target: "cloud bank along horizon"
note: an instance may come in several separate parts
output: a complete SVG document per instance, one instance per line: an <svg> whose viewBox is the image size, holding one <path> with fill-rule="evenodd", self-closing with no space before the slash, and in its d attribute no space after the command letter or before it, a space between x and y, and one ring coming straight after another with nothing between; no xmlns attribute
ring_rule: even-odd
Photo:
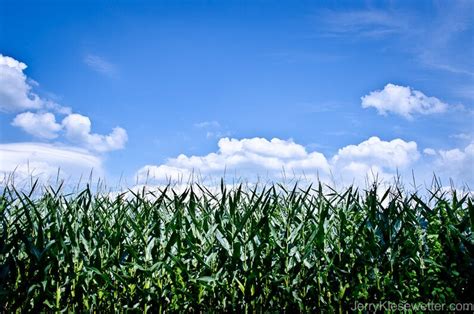
<svg viewBox="0 0 474 314"><path fill-rule="evenodd" d="M474 142L471 137L467 145L443 150L429 147L421 147L413 140L399 138L383 139L375 134L361 142L341 147L331 157L307 148L291 139L267 138L260 137L240 138L220 137L217 142L217 151L202 155L192 155L180 154L176 157L171 157L162 163L151 163L139 168L127 181L131 183L145 184L165 184L169 182L187 182L191 178L206 183L221 177L251 182L295 179L342 184L363 184L370 178L389 180L398 174L410 178L412 171L422 180L429 183L434 172L443 179L453 179L456 185L473 184ZM46 181L57 177L60 168L60 176L73 181L88 174L92 168L97 176L107 177L111 172L107 167L107 156L115 151L127 149L128 133L123 127L116 126L107 134L94 133L91 118L38 94L35 90L37 84L25 74L28 65L12 57L0 54L0 114L12 116L11 124L2 127L5 133L17 128L30 137L29 141L0 143L0 171L4 179L14 177L18 180L29 180L32 175ZM451 105L433 96L429 96L411 87L388 83L380 89L361 96L361 108L372 110L379 115L395 115L403 119L412 121L422 116L441 115L451 110L466 110L458 105ZM201 127L220 126L217 121L195 123ZM97 58L89 57L88 62L98 62Z"/></svg>

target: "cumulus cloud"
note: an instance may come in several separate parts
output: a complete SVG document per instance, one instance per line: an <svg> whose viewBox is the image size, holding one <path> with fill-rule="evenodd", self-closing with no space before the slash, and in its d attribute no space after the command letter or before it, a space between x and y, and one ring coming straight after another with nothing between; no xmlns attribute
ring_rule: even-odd
<svg viewBox="0 0 474 314"><path fill-rule="evenodd" d="M91 122L89 117L78 114L71 114L62 120L62 125L65 131L66 137L73 142L98 152L105 152L124 148L125 144L128 139L127 133L123 128L115 127L109 135L103 135L91 133Z"/></svg>
<svg viewBox="0 0 474 314"><path fill-rule="evenodd" d="M336 155L332 157L332 165L335 173L339 178L345 182L349 182L352 180L364 180L365 177L377 174L381 177L388 178L395 175L396 171L408 169L419 159L420 155L416 142L411 141L407 142L401 139L396 139L389 141L384 141L377 137L372 137L356 145L349 145L340 149Z"/></svg>
<svg viewBox="0 0 474 314"><path fill-rule="evenodd" d="M31 91L32 87L28 82L26 75L22 72L28 67L23 63L7 56L0 55L0 111L7 112L15 112L30 109L38 109L43 106L43 102L40 97Z"/></svg>
<svg viewBox="0 0 474 314"><path fill-rule="evenodd" d="M72 142L87 149L98 152L105 152L124 148L125 144L128 139L127 133L123 128L115 127L109 135L104 135L91 133L91 122L88 117L78 114L70 114L65 117L61 124L57 123L54 114L48 112L44 113L38 113L26 112L17 115L11 125L22 128L26 132L36 137L43 139L52 139L57 138L60 131L64 130L65 136Z"/></svg>
<svg viewBox="0 0 474 314"><path fill-rule="evenodd" d="M55 178L59 170L62 178L74 177L77 178L81 175L88 175L92 170L99 176L103 175L102 160L86 151L71 147L66 146L60 147L48 144L34 143L12 143L8 144L0 144L0 173L3 178L12 176L17 180L21 181L32 177L44 180Z"/></svg>
<svg viewBox="0 0 474 314"><path fill-rule="evenodd" d="M218 143L218 150L202 156L189 156L182 154L159 165L147 165L135 172L138 183L156 184L171 183L184 184L190 180L211 183L225 174L228 178L253 182L281 181L284 176L288 179L299 179L313 182L320 180L327 183L345 186L352 184L362 186L375 180L388 183L398 175L410 180L413 171L418 182L431 183L433 173L444 179L454 179L457 184L474 184L474 142L462 149L438 150L426 148L421 155L416 142L397 139L386 141L374 136L358 144L342 147L330 159L316 151L310 152L303 146L291 140L255 138L241 139L222 138Z"/></svg>
<svg viewBox="0 0 474 314"><path fill-rule="evenodd" d="M438 157L435 161L434 165L434 169L436 173L442 174L447 177L460 181L463 183L474 183L474 142L472 142L468 145L462 149L457 148L448 150L439 150L437 155Z"/></svg>
<svg viewBox="0 0 474 314"><path fill-rule="evenodd" d="M329 174L329 164L323 154L316 152L308 153L304 147L290 140L255 138L239 140L235 139L223 138L218 141L218 151L204 156L187 156L182 154L175 158L170 159L163 165L148 165L140 169L136 174L139 181L149 180L164 181L187 180L193 173L197 176L222 176L225 172L230 173L231 177L254 179L261 175L270 178L281 178L284 172L297 175L302 175L306 173L316 175L320 173Z"/></svg>
<svg viewBox="0 0 474 314"><path fill-rule="evenodd" d="M391 168L406 167L419 158L419 154L416 142L409 142L399 139L395 139L391 141L384 141L377 137L372 137L367 140L357 145L349 145L339 150L337 154L333 159L335 163L362 162L378 165Z"/></svg>
<svg viewBox="0 0 474 314"><path fill-rule="evenodd" d="M363 108L375 107L379 114L385 115L388 113L392 113L400 115L408 119L412 119L414 114L422 114L424 115L445 112L449 106L437 98L427 96L421 92L413 89L409 87L401 86L389 83L381 90L374 91L367 95L361 97Z"/></svg>
<svg viewBox="0 0 474 314"><path fill-rule="evenodd" d="M425 148L423 151L424 154L432 156L436 155L436 151L434 149L430 148Z"/></svg>
<svg viewBox="0 0 474 314"><path fill-rule="evenodd" d="M40 112L27 111L19 114L15 117L11 124L38 138L45 139L56 139L64 128L67 138L74 142L91 150L99 152L105 152L124 148L127 138L127 133L123 128L115 127L109 135L103 135L91 133L91 122L89 118L85 116L77 114L72 114L70 108L62 106L52 101L40 97L32 91L32 86L38 84L27 78L23 71L27 68L26 64L7 56L0 55L0 111L7 112L16 112L28 110L36 110ZM57 123L54 113L46 111L53 111L62 115L68 115L63 119L62 124ZM98 59L92 56L88 60L91 62L96 61L96 65L100 63ZM106 64L101 65L106 68Z"/></svg>
<svg viewBox="0 0 474 314"><path fill-rule="evenodd" d="M376 173L385 178L392 178L398 169L408 169L420 158L416 142L407 142L400 139L389 141L383 141L375 136L357 145L350 145L342 148L329 160L321 153L316 151L308 152L305 147L290 140L273 139L269 140L263 138L237 139L223 138L218 143L219 151L202 156L187 156L182 154L175 158L171 158L161 165L148 165L140 169L136 174L138 182L151 181L187 181L193 174L199 178L218 177L223 175L225 171L233 177L239 178L244 177L250 180L263 177L273 180L281 180L282 176L293 177L312 180L322 179L327 181L332 177L343 183L350 183L355 179L363 180L368 175Z"/></svg>
<svg viewBox="0 0 474 314"><path fill-rule="evenodd" d="M4 56L0 53L0 111L5 112L18 112L27 110L42 109L48 109L59 113L66 114L71 112L70 108L62 106L48 99L42 98L32 91L33 87L39 84L29 78L23 73L27 66L26 64L8 56Z"/></svg>
<svg viewBox="0 0 474 314"><path fill-rule="evenodd" d="M26 132L36 137L44 139L53 139L57 137L59 132L62 128L61 124L56 123L55 116L51 113L38 113L27 112L16 115L11 125L22 128Z"/></svg>

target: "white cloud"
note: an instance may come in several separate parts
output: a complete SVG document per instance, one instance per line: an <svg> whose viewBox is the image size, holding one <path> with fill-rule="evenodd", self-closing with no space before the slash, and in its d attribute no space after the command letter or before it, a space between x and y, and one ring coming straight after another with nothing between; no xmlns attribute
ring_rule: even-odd
<svg viewBox="0 0 474 314"><path fill-rule="evenodd" d="M62 125L65 131L67 138L71 141L95 151L101 152L105 152L124 148L128 138L127 133L123 128L115 127L109 135L103 135L91 133L91 122L89 117L78 114L71 114L62 120Z"/></svg>
<svg viewBox="0 0 474 314"><path fill-rule="evenodd" d="M104 135L91 133L91 122L88 117L78 114L70 114L65 117L61 124L56 123L54 114L50 113L38 113L26 112L17 115L11 125L22 128L26 132L36 137L44 139L52 139L57 138L60 131L64 130L66 137L72 142L93 151L101 152L105 152L124 148L128 138L127 133L123 128L115 127L109 135Z"/></svg>
<svg viewBox="0 0 474 314"><path fill-rule="evenodd" d="M13 121L11 125L22 128L26 132L36 137L44 139L53 139L57 137L59 132L62 127L60 124L56 123L55 116L51 113L39 113L25 112L17 115Z"/></svg>
<svg viewBox="0 0 474 314"><path fill-rule="evenodd" d="M18 112L26 110L39 109L45 109L52 110L59 113L66 114L71 112L70 108L62 106L48 99L42 98L32 91L33 87L38 85L38 83L28 78L24 73L24 71L27 67L27 65L10 57L0 54L0 111L5 112Z"/></svg>
<svg viewBox="0 0 474 314"><path fill-rule="evenodd" d="M231 136L231 132L227 130L222 130L220 123L218 121L212 120L214 121L205 121L193 124L195 128L206 130L206 138L209 139L218 139Z"/></svg>
<svg viewBox="0 0 474 314"><path fill-rule="evenodd" d="M430 148L425 148L423 151L424 154L432 156L436 155L436 151L434 149Z"/></svg>
<svg viewBox="0 0 474 314"><path fill-rule="evenodd" d="M322 30L326 35L333 36L340 36L349 35L364 38L370 38L377 39L389 36L404 34L409 28L408 20L397 17L391 12L379 10L355 10L353 11L342 11L338 12L334 11L326 11L318 17L324 26Z"/></svg>
<svg viewBox="0 0 474 314"><path fill-rule="evenodd" d="M377 137L372 137L356 145L349 145L340 149L336 155L332 158L332 164L336 178L340 179L344 182L350 182L353 180L364 180L365 177L373 174L377 174L383 179L389 179L395 175L397 171L409 170L419 158L420 154L418 151L416 142L411 141L407 142L401 139L395 139L391 141L384 141Z"/></svg>
<svg viewBox="0 0 474 314"><path fill-rule="evenodd" d="M418 160L420 155L415 142L406 142L400 139L389 141L383 141L375 136L357 145L350 145L343 148L329 161L322 153L316 151L308 152L302 145L295 143L291 140L283 140L275 138L269 141L263 138L237 139L222 138L218 143L219 151L202 156L187 156L182 154L175 158L170 159L162 165L148 165L140 169L136 174L138 182L151 181L172 181L185 182L194 174L195 178L213 178L222 176L225 172L233 178L243 178L254 181L260 178L266 178L270 180L281 180L285 172L287 178L305 178L311 180L321 179L327 181L332 177L344 184L350 184L354 179L362 180L373 172L378 174L385 179L389 179L395 175L397 169L409 169Z"/></svg>
<svg viewBox="0 0 474 314"><path fill-rule="evenodd" d="M211 139L218 139L230 136L231 134L231 132L227 131L207 131L206 134L206 138Z"/></svg>
<svg viewBox="0 0 474 314"><path fill-rule="evenodd" d="M472 65L472 52L468 43L464 44L465 49L458 49L460 36L465 35L469 38L473 23L473 1L452 1L443 3L439 2L435 4L428 20L421 11L413 10L407 10L395 4L384 10L374 9L370 6L364 9L331 11L327 9L317 16L320 34L324 36L339 37L352 41L363 40L379 40L382 49L398 49L406 53L410 53L417 60L419 65L464 76L473 76Z"/></svg>
<svg viewBox="0 0 474 314"><path fill-rule="evenodd" d="M84 61L85 64L95 71L109 76L114 76L117 74L117 70L115 65L111 63L102 57L96 55L90 54L89 54L85 56Z"/></svg>
<svg viewBox="0 0 474 314"><path fill-rule="evenodd" d="M40 97L31 91L32 87L28 84L26 75L22 72L28 67L25 64L7 56L0 55L0 111L9 112L15 112L30 109L38 109L43 106L43 102Z"/></svg>
<svg viewBox="0 0 474 314"><path fill-rule="evenodd" d="M9 144L0 144L0 174L4 177L9 177L13 172L13 176L17 181L26 180L32 177L36 177L45 180L56 178L59 169L62 178L78 178L82 175L88 175L92 170L101 177L104 173L101 159L93 155L86 151L71 147L66 146L60 147L48 144L34 143L11 143Z"/></svg>
<svg viewBox="0 0 474 314"><path fill-rule="evenodd" d="M441 174L445 177L460 181L462 181L457 183L474 183L474 142L472 142L463 149L458 148L447 150L438 150L438 157L435 162L433 168L435 172Z"/></svg>
<svg viewBox="0 0 474 314"><path fill-rule="evenodd" d="M139 181L142 182L148 179L159 181L187 181L193 172L196 176L205 177L212 176L219 177L227 173L232 177L254 180L261 176L271 179L281 178L284 170L287 174L303 175L307 173L308 175L329 174L329 164L323 154L316 152L308 153L304 147L289 140L282 140L275 138L270 141L262 138L241 139L243 140L224 138L218 141L219 151L203 156L187 156L182 154L175 158L171 158L164 165L148 165L140 169L136 174Z"/></svg>
<svg viewBox="0 0 474 314"><path fill-rule="evenodd" d="M69 107L62 106L54 102L47 100L48 101L44 101L44 109L52 111L62 115L67 115L72 113L72 109Z"/></svg>
<svg viewBox="0 0 474 314"><path fill-rule="evenodd" d="M378 165L382 167L387 167L393 169L398 167L403 168L410 165L410 164L418 159L420 155L418 151L416 142L409 142L399 139L395 139L391 141L384 141L377 137L372 137L367 140L357 145L349 145L343 148L339 149L338 154L332 158L335 163L346 163L354 161L368 163Z"/></svg>
<svg viewBox="0 0 474 314"><path fill-rule="evenodd" d="M241 140L224 138L219 141L218 145L223 155L231 155L242 152L248 152L271 157L292 158L301 158L307 155L306 149L302 146L293 142L292 140L288 140L288 141L275 138L269 141L263 138L259 138L243 139Z"/></svg>
<svg viewBox="0 0 474 314"><path fill-rule="evenodd" d="M72 114L70 108L62 106L52 101L41 98L32 91L32 86L39 84L34 81L29 80L23 72L27 68L26 64L9 57L0 54L0 111L9 112L15 112L35 109L41 111L35 113L30 111L24 112L17 115L12 122L13 126L22 128L26 132L36 137L44 139L53 139L58 137L59 132L64 128L67 138L76 143L95 151L104 152L124 148L127 138L127 133L123 128L115 127L109 135L103 135L91 133L91 122L88 117L77 114ZM50 112L44 112L51 110L62 115L68 115L63 119L62 124L57 123L54 114ZM100 62L92 56L87 60ZM107 68L107 64L102 64L103 68Z"/></svg>
<svg viewBox="0 0 474 314"><path fill-rule="evenodd" d="M167 182L186 182L192 177L194 173L193 169L172 167L165 164L163 165L147 165L138 170L136 174L137 180L141 183L150 181ZM200 173L196 172L196 177L200 177Z"/></svg>
<svg viewBox="0 0 474 314"><path fill-rule="evenodd" d="M392 113L400 115L408 119L411 119L413 114L429 114L445 112L449 106L447 104L434 97L429 97L419 91L410 88L389 83L381 90L374 91L367 95L361 97L363 108L367 108L372 107L376 108L379 114L385 115L388 113Z"/></svg>
<svg viewBox="0 0 474 314"><path fill-rule="evenodd" d="M460 133L452 135L450 137L462 140L471 140L473 137L473 135L468 133Z"/></svg>
<svg viewBox="0 0 474 314"><path fill-rule="evenodd" d="M220 126L219 122L215 121L202 121L204 122L195 123L194 126L198 128L220 128Z"/></svg>

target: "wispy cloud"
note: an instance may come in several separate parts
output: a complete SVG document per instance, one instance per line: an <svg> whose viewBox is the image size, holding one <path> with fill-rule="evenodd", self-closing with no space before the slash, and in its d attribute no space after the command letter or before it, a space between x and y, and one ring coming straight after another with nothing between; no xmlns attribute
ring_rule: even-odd
<svg viewBox="0 0 474 314"><path fill-rule="evenodd" d="M294 50L283 50L273 53L268 53L264 55L274 61L281 63L290 63L290 64L302 62L321 63L338 62L348 57L342 54L333 52L329 53L317 52L318 53L302 51Z"/></svg>
<svg viewBox="0 0 474 314"><path fill-rule="evenodd" d="M92 69L97 72L108 76L115 77L117 74L117 67L113 64L104 58L97 55L89 54L85 56L83 61L87 65Z"/></svg>
<svg viewBox="0 0 474 314"><path fill-rule="evenodd" d="M342 108L347 104L340 102L330 101L326 101L328 102L316 103L298 103L294 105L295 109L300 112L303 112L304 114L323 113L327 113L337 111L341 111Z"/></svg>
<svg viewBox="0 0 474 314"><path fill-rule="evenodd" d="M458 96L471 100L474 100L474 84L469 84L471 85L466 85L460 86L454 89L454 93Z"/></svg>
<svg viewBox="0 0 474 314"><path fill-rule="evenodd" d="M206 138L211 139L219 139L224 137L228 137L232 135L233 134L229 131L207 131L206 136Z"/></svg>
<svg viewBox="0 0 474 314"><path fill-rule="evenodd" d="M459 74L474 77L474 64L472 59L473 49L471 35L467 40L467 45L462 35L472 31L472 27L474 20L473 12L474 6L472 1L456 1L445 6L439 7L437 16L433 21L432 25L428 25L426 31L426 35L420 43L424 46L418 47L419 59L427 66L455 74ZM461 49L453 49L454 45L460 45Z"/></svg>
<svg viewBox="0 0 474 314"><path fill-rule="evenodd" d="M233 133L228 130L223 130L222 126L221 125L218 121L212 120L214 121L205 121L193 124L195 128L201 129L206 131L206 138L211 139L217 139L229 136Z"/></svg>
<svg viewBox="0 0 474 314"><path fill-rule="evenodd" d="M463 140L469 140L473 139L473 135L472 134L464 133L460 133L451 135L449 136L452 138Z"/></svg>
<svg viewBox="0 0 474 314"><path fill-rule="evenodd" d="M220 126L219 122L215 121L202 121L204 122L195 123L194 126L198 128L204 129L209 128L220 128Z"/></svg>
<svg viewBox="0 0 474 314"><path fill-rule="evenodd" d="M409 22L406 17L404 18L399 18L397 13L390 11L377 10L369 9L370 10L336 11L325 11L319 18L323 23L323 33L327 36L342 36L350 34L357 37L380 38L396 34L403 34L409 29Z"/></svg>
<svg viewBox="0 0 474 314"><path fill-rule="evenodd" d="M474 77L474 65L472 61L472 37L470 46L463 38L472 28L474 18L472 14L474 6L472 1L457 1L445 6L441 4L435 8L435 15L427 21L427 17L422 15L422 13L391 8L386 10L365 9L344 11L326 11L316 17L322 26L318 29L320 36L333 37L339 37L352 40L386 40L387 45L411 54L420 64L430 68L470 77ZM460 46L468 49L454 49ZM459 51L454 55L453 51Z"/></svg>

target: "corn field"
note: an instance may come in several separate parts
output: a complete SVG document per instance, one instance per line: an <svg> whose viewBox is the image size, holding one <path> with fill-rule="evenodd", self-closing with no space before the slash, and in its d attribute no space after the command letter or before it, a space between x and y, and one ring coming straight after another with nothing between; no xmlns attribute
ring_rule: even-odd
<svg viewBox="0 0 474 314"><path fill-rule="evenodd" d="M2 311L68 311L211 312L222 311L267 312L284 310L301 312L324 311L347 312L355 301L367 303L388 300L392 302L472 302L474 298L474 211L472 195L437 190L422 197L415 193L407 193L395 186L383 191L375 185L365 191L352 187L340 192L325 189L321 186L287 188L281 185L253 188L221 186L219 192L212 192L200 185L189 186L184 192L176 192L170 187L155 191L127 192L118 195L95 193L88 187L79 192L67 194L60 188L40 188L35 184L29 192L21 192L10 186L4 189L0 198L0 303Z"/></svg>

